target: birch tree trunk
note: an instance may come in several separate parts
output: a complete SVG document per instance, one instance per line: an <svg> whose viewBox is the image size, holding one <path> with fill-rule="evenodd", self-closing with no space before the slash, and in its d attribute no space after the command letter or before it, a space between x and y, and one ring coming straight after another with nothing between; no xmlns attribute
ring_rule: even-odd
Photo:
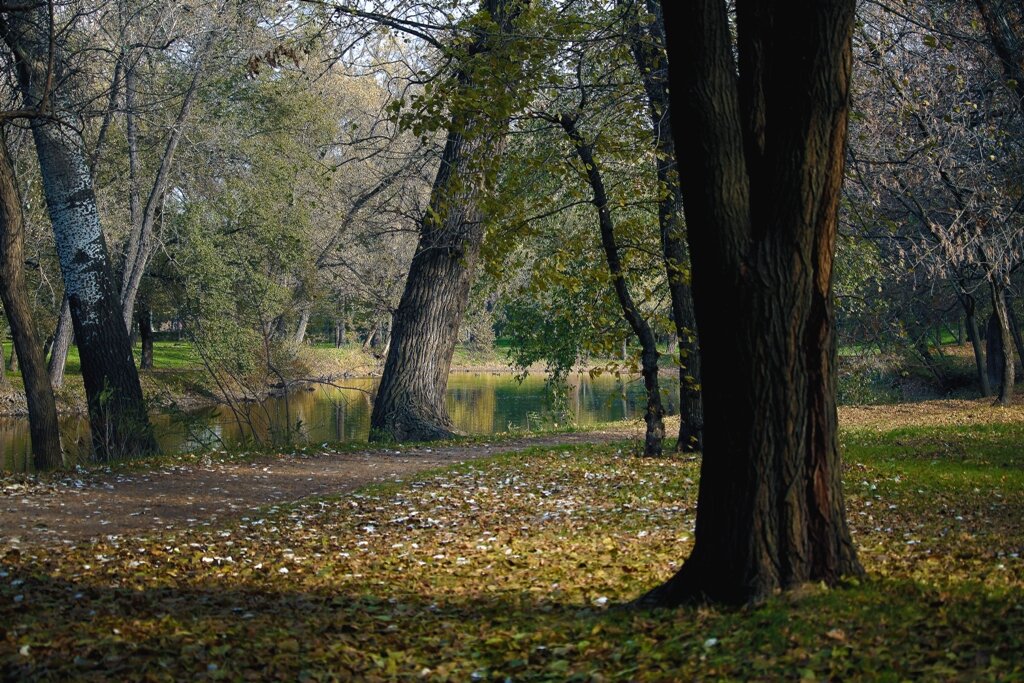
<svg viewBox="0 0 1024 683"><path fill-rule="evenodd" d="M64 68L60 43L53 45L53 58L51 62L50 23L45 4L30 11L9 13L4 38L15 56L19 86L27 107L45 109L50 115L33 119L32 128L68 302L81 358L94 449L99 460L156 452L156 448L117 295L81 135L71 116L68 74ZM60 84L56 90L49 92L52 83Z"/></svg>

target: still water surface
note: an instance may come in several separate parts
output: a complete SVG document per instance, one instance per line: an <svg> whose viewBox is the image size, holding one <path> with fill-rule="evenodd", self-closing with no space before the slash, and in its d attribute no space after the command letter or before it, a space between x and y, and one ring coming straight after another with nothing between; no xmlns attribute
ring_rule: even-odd
<svg viewBox="0 0 1024 683"><path fill-rule="evenodd" d="M328 442L367 441L372 397L377 378L359 378L340 381L346 388L325 387L291 394L287 402L282 398L273 398L248 406L244 414L236 415L225 406L181 415L157 413L152 417L163 452L183 452L213 448L237 448L283 438L289 424L294 442L316 444ZM563 413L546 387L544 375L530 375L520 383L509 373L452 373L448 387L448 409L458 430L471 434L487 434L518 430L537 430L567 421L583 425L641 416L646 401L641 379L571 375ZM25 471L31 456L27 418L0 417L0 462L5 470ZM88 423L83 417L70 416L61 418L62 439L67 451L83 450L88 438ZM662 379L666 409L671 415L678 411L678 384L666 378Z"/></svg>

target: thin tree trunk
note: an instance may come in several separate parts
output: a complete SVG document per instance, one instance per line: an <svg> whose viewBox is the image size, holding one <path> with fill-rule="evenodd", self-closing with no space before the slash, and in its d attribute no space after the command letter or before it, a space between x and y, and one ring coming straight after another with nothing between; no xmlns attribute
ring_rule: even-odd
<svg viewBox="0 0 1024 683"><path fill-rule="evenodd" d="M154 368L154 337L152 323L152 312L149 307L148 302L145 298L140 298L138 304L136 316L138 321L139 336L141 345L140 369L147 370Z"/></svg>
<svg viewBox="0 0 1024 683"><path fill-rule="evenodd" d="M376 338L378 331L377 325L373 325L368 332L366 337L362 345L363 351L368 351L372 348L375 337Z"/></svg>
<svg viewBox="0 0 1024 683"><path fill-rule="evenodd" d="M7 387L9 383L4 366L4 363L0 362L0 386ZM4 353L3 348L3 342L6 335L6 331L0 331L0 358L2 358Z"/></svg>
<svg viewBox="0 0 1024 683"><path fill-rule="evenodd" d="M56 390L63 386L67 358L73 335L73 326L71 318L70 306L66 295L62 301L61 309L59 314L48 364L48 371L51 384Z"/></svg>
<svg viewBox="0 0 1024 683"><path fill-rule="evenodd" d="M446 406L447 379L477 262L484 229L481 195L493 180L496 159L500 157L508 127L508 114L488 115L474 106L468 112L453 112L441 161L431 192L429 207L421 222L419 240L400 303L394 315L391 340L371 418L371 440L428 440L450 437L455 431ZM496 26L496 30L483 33L469 49L478 62L498 50L494 58L515 66L520 55L499 49L526 4L515 0L484 0L480 8ZM460 70L455 77L457 89L464 100L493 101L495 84L474 82L474 75L487 73L477 63L472 71ZM506 94L513 95L514 79L508 81Z"/></svg>
<svg viewBox="0 0 1024 683"><path fill-rule="evenodd" d="M992 395L979 329L976 317L976 303L974 297L963 290L960 294L960 300L965 311L964 320L968 335L972 345L979 388L983 397L988 397Z"/></svg>
<svg viewBox="0 0 1024 683"><path fill-rule="evenodd" d="M1016 315L1013 308L1012 302L1008 294L1007 297L1006 309L1010 327L1010 331L1013 338L1014 344L1018 357L1024 366L1024 337L1021 332Z"/></svg>
<svg viewBox="0 0 1024 683"><path fill-rule="evenodd" d="M16 350L12 345L12 349L6 361L6 369L8 373L14 373L18 371L18 353L17 355ZM13 329L12 331L12 339L13 337Z"/></svg>
<svg viewBox="0 0 1024 683"><path fill-rule="evenodd" d="M51 116L33 118L32 129L41 171L44 192L55 235L55 241L82 362L82 371L89 409L93 446L99 459L156 452L157 448L151 429L118 300L81 135L68 113L73 110L67 95L68 77L59 43L55 45L51 66L50 18L45 4L30 11L8 13L8 30L4 36L15 57L19 83L27 108L50 107ZM46 90L51 82L61 86L51 93Z"/></svg>
<svg viewBox="0 0 1024 683"><path fill-rule="evenodd" d="M668 336L666 355L673 357L677 357L679 352L679 338L677 332L670 332Z"/></svg>
<svg viewBox="0 0 1024 683"><path fill-rule="evenodd" d="M680 428L676 445L676 452L694 452L702 450L704 417L700 389L701 380L699 342L687 269L689 261L685 239L682 197L677 166L675 141L671 120L671 105L668 93L668 66L665 45L664 19L661 3L656 0L646 0L646 12L651 19L645 23L639 16L640 4L619 0L619 7L629 13L626 17L632 52L644 85L655 139L655 154L660 191L658 210L662 252L667 275L676 334L680 342L678 350L672 352L679 364L680 396Z"/></svg>
<svg viewBox="0 0 1024 683"><path fill-rule="evenodd" d="M217 31L209 31L208 37L196 53L191 80L183 96L181 106L171 128L157 172L144 207L132 206L132 229L125 253L124 268L120 298L125 327L130 329L136 299L143 275L151 257L154 244L154 227L166 190L175 153L198 91L204 61L217 36ZM135 84L135 66L126 70L126 117L128 126L134 129L136 113L134 106ZM137 204L139 199L139 180L138 163L130 158L130 165L133 170L131 185ZM127 103L129 90L132 94L132 106ZM137 150L137 143L129 145L129 151ZM129 88L129 76L132 82Z"/></svg>
<svg viewBox="0 0 1024 683"><path fill-rule="evenodd" d="M991 287L993 310L993 319L995 323L994 337L999 340L997 356L990 345L989 353L996 356L995 361L999 368L1000 380L998 395L996 401L997 405L1007 406L1011 405L1015 380L1015 365L1013 355L1013 343L1006 303L1004 287L992 283ZM988 342L992 345L992 338Z"/></svg>
<svg viewBox="0 0 1024 683"><path fill-rule="evenodd" d="M577 127L576 118L564 114L559 117L559 123L570 139L587 175L592 192L592 202L597 209L602 244L614 289L625 319L641 344L641 366L647 397L645 416L646 429L644 454L648 456L660 456L665 433L664 422L665 413L661 400L658 373L659 354L653 332L632 298L625 279L615 235L614 223L607 194L598 162L594 157L592 146L584 140Z"/></svg>
<svg viewBox="0 0 1024 683"><path fill-rule="evenodd" d="M24 275L24 224L21 201L17 188L13 167L4 141L0 138L0 296L11 331L14 349L20 357L28 411L34 467L38 470L52 469L61 465L62 456L55 400L46 370L45 362L33 322L30 301Z"/></svg>
<svg viewBox="0 0 1024 683"><path fill-rule="evenodd" d="M301 310L295 334L293 340L295 345L300 345L304 342L311 313L308 305Z"/></svg>
<svg viewBox="0 0 1024 683"><path fill-rule="evenodd" d="M334 330L334 344L335 348L339 348L343 346L345 342L346 326L344 318L340 318L335 321Z"/></svg>
<svg viewBox="0 0 1024 683"><path fill-rule="evenodd" d="M737 45L725 2L707 0L680 4L668 35L673 129L686 134L676 142L691 254L693 293L700 335L705 423L694 549L675 576L637 601L643 606L670 606L706 600L737 604L760 602L778 591L809 582L836 585L843 575L862 573L846 520L837 437L835 316L832 295L832 273L849 106L854 0L736 2Z"/></svg>

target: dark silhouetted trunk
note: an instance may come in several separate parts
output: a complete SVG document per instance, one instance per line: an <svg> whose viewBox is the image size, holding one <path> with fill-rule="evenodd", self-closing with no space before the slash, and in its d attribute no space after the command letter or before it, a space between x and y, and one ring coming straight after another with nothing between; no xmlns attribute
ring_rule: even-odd
<svg viewBox="0 0 1024 683"><path fill-rule="evenodd" d="M700 338L705 423L694 549L677 574L636 601L643 606L670 606L704 600L736 604L759 602L777 591L812 581L835 585L843 575L862 574L846 519L842 491L835 397L836 341L831 283L848 114L854 0L736 0L737 46L733 46L727 4L719 0L699 0L676 6L676 20L666 27L670 62L673 129L683 136L676 139L692 266L693 293Z"/></svg>
<svg viewBox="0 0 1024 683"><path fill-rule="evenodd" d="M647 397L644 419L646 425L644 454L648 456L661 456L664 434L664 409L662 405L658 375L658 360L660 355L656 347L656 339L648 323L633 300L628 288L620 259L619 248L616 241L613 218L601 172L592 146L584 140L577 127L575 118L564 114L559 117L559 123L569 137L586 173L592 192L592 202L597 210L602 245L614 289L624 317L641 344L641 369Z"/></svg>
<svg viewBox="0 0 1024 683"><path fill-rule="evenodd" d="M148 302L145 298L139 298L136 315L138 323L139 337L141 346L140 369L148 370L154 368L154 337L152 323L152 312L149 307Z"/></svg>
<svg viewBox="0 0 1024 683"><path fill-rule="evenodd" d="M50 54L49 21L46 4L33 10L8 13L8 30L4 37L15 57L19 85L27 108L47 107L49 116L32 119L32 128L47 203L79 351L87 399L94 450L99 460L156 452L156 448L118 299L79 128L69 114L72 109L67 91L70 86L59 41L54 48L53 81L59 87L51 93L47 92Z"/></svg>
<svg viewBox="0 0 1024 683"><path fill-rule="evenodd" d="M399 305L394 315L391 339L371 418L371 440L429 440L450 437L455 430L446 407L447 379L460 325L464 316L484 230L484 215L480 204L503 148L510 112L495 114L479 111L478 104L465 111L453 112L428 207L421 221L419 239ZM516 85L514 77L502 84L488 82L498 70L487 67L490 60L503 60L503 72L520 57L502 43L527 3L520 0L484 0L480 7L496 24L498 30L482 33L469 49L469 63L456 74L456 86L464 99L491 101L500 87L511 95Z"/></svg>
<svg viewBox="0 0 1024 683"><path fill-rule="evenodd" d="M974 0L984 20L985 27L993 48L1000 60L1005 76L1005 83L1012 89L1018 108L1024 113L1024 4L1018 0Z"/></svg>
<svg viewBox="0 0 1024 683"><path fill-rule="evenodd" d="M1006 406L1011 405L1015 380L1015 366L1013 354L1014 345L1011 332L1004 287L991 282L990 286L992 297L993 310L989 325L988 348L988 358L990 365L990 380L993 366L998 377L999 388L995 404Z"/></svg>
<svg viewBox="0 0 1024 683"><path fill-rule="evenodd" d="M673 353L679 365L680 390L680 428L676 448L680 452L693 452L703 450L703 409L700 392L701 375L698 336L687 269L689 261L686 244L682 202L671 117L671 105L668 93L668 67L664 39L664 18L658 0L646 0L646 12L650 21L642 22L640 16L642 4L618 0L625 12L632 52L644 84L655 140L655 154L660 191L658 211L662 251L667 274L674 322L680 345Z"/></svg>
<svg viewBox="0 0 1024 683"><path fill-rule="evenodd" d="M5 142L0 138L0 296L11 331L14 349L20 358L28 411L34 467L38 470L52 469L63 464L55 401L32 317L30 301L24 275L24 225L21 202L12 165Z"/></svg>
<svg viewBox="0 0 1024 683"><path fill-rule="evenodd" d="M985 362L985 358L976 317L976 303L974 297L965 290L960 293L960 300L964 310L964 320L967 334L972 345L979 388L983 397L988 397L992 395L991 387Z"/></svg>
<svg viewBox="0 0 1024 683"><path fill-rule="evenodd" d="M13 373L18 371L18 356L14 347L13 346L11 352L8 356L6 360L6 369L8 373Z"/></svg>

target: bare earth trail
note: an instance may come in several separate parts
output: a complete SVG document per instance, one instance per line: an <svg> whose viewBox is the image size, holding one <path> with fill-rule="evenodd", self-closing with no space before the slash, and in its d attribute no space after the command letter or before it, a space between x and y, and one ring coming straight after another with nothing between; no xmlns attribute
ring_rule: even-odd
<svg viewBox="0 0 1024 683"><path fill-rule="evenodd" d="M636 436L636 425L626 423L607 430L566 434L551 434L486 444L466 444L372 449L351 453L320 451L310 455L273 455L249 461L203 464L202 458L187 465L174 465L121 473L93 474L78 479L74 475L53 482L0 484L0 549L46 544L81 543L108 536L141 535L198 525L224 523L251 514L268 505L292 502L306 497L345 493L373 483L401 481L419 472L501 453L517 452L536 447L620 441Z"/></svg>

